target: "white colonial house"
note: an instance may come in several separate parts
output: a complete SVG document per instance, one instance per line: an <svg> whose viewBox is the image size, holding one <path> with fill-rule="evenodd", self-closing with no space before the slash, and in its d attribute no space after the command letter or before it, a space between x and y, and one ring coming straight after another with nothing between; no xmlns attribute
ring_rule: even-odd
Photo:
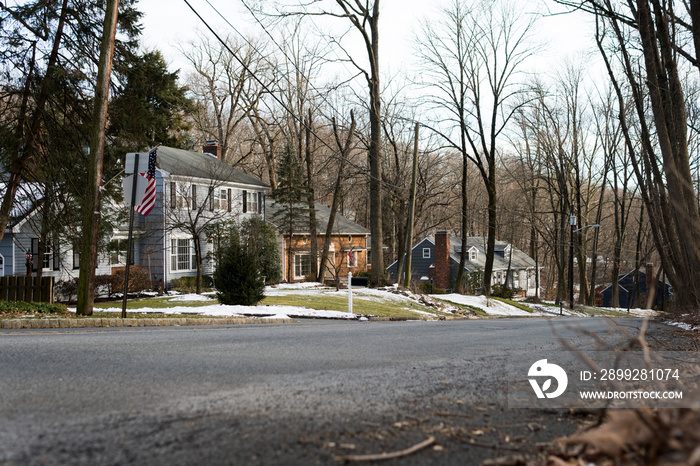
<svg viewBox="0 0 700 466"><path fill-rule="evenodd" d="M157 148L156 193L155 206L148 216L136 215L133 236L133 255L132 264L144 268L151 280L167 284L177 278L196 275L196 258L193 231L198 231L204 260L203 274L212 274L213 268L209 255L214 245L202 227L219 222L233 221L240 222L251 216L263 215L265 194L270 187L260 180L228 165L217 157L217 145L204 147L213 153L202 153L162 146ZM19 201L0 245L0 275L27 275L27 263L32 264L34 273L40 265L44 276L54 276L58 281L78 277L79 249L60 237L47 241L43 258L39 258L40 207L41 189L33 186L32 201ZM100 255L96 275L106 275L125 267L127 254L128 224L124 223L114 232L107 250ZM140 155L147 159L147 152Z"/></svg>

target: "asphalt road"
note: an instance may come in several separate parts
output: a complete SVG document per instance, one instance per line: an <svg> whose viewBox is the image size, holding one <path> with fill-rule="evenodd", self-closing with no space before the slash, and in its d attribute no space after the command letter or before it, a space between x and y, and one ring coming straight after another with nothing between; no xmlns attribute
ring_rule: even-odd
<svg viewBox="0 0 700 466"><path fill-rule="evenodd" d="M565 411L508 409L505 392L507 383L506 364L514 355L532 355L533 359L563 351L562 339L582 351L595 349L595 343L584 331L592 332L619 347L642 321L632 319L502 319L437 322L367 322L307 321L296 324L217 327L175 327L62 330L0 330L0 464L339 464L337 456L400 450L434 435L436 445L387 464L478 464L486 458L522 452L535 454L538 444L574 430L578 422ZM651 332L661 338L673 339L673 329L652 323Z"/></svg>

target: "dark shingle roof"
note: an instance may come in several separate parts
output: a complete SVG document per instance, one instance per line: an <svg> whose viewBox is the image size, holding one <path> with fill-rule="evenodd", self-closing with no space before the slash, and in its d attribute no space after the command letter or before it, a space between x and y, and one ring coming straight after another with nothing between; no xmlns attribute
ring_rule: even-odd
<svg viewBox="0 0 700 466"><path fill-rule="evenodd" d="M516 269L531 268L536 266L535 261L529 256L518 248L512 247L509 243L496 240L493 269L496 270L507 269L510 259L511 261L510 251L512 251L512 261L510 265L511 269ZM476 248L478 252L476 261L470 261L468 254L466 265L470 270L476 267L485 268L486 250L486 237L467 237L467 244L466 249ZM450 255L453 260L459 263L462 243L460 236L450 236ZM428 239L434 243L436 239L432 236ZM507 254L505 253L508 246L511 246Z"/></svg>
<svg viewBox="0 0 700 466"><path fill-rule="evenodd" d="M225 163L210 155L164 146L159 146L157 150L157 167L173 175L208 179L212 179L242 184L264 188L270 187L259 179L245 173Z"/></svg>
<svg viewBox="0 0 700 466"><path fill-rule="evenodd" d="M333 230L333 234L348 235L369 235L369 230L348 219L340 214L336 214ZM319 203L315 203L319 234L324 234L328 224L330 216L330 209ZM269 221L281 208L281 206L275 205L275 201L271 199L267 199L265 204L266 212L266 217ZM305 234L309 234L308 223L307 219L306 226L297 228L296 233Z"/></svg>

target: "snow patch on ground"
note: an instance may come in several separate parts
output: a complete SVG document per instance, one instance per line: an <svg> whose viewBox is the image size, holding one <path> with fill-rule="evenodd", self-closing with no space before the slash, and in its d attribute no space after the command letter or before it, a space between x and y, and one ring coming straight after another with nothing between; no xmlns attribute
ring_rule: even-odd
<svg viewBox="0 0 700 466"><path fill-rule="evenodd" d="M211 301L216 298L214 297L202 294L198 295L199 294L183 294L169 299L169 301L176 302L185 301L204 302Z"/></svg>
<svg viewBox="0 0 700 466"><path fill-rule="evenodd" d="M531 313L515 307L495 299L490 299L484 296L468 296L452 293L454 294L434 295L432 297L459 304L466 305L478 308L490 315L501 316L538 316L549 315L542 312L534 311Z"/></svg>
<svg viewBox="0 0 700 466"><path fill-rule="evenodd" d="M248 316L274 318L307 317L323 318L346 319L355 319L358 315L352 315L346 312L333 311L327 310L317 310L300 307L286 306L234 306L217 304L213 305L192 307L181 306L168 308L149 308L129 309L128 313L163 313L172 314L212 316L221 317L241 317ZM112 312L116 313L121 312L121 308L109 308L100 310L106 312Z"/></svg>

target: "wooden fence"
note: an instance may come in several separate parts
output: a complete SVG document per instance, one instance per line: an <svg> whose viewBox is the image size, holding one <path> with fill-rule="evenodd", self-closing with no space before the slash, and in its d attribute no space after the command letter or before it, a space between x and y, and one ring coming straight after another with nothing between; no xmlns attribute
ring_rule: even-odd
<svg viewBox="0 0 700 466"><path fill-rule="evenodd" d="M39 279L36 277L18 276L4 277L0 277L0 300L12 301L39 302L54 303L54 277L43 277Z"/></svg>

